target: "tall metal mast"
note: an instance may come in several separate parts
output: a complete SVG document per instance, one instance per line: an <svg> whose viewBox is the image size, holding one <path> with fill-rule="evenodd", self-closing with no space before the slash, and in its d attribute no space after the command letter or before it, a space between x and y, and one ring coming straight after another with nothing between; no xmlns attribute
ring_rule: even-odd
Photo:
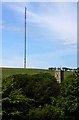
<svg viewBox="0 0 79 120"><path fill-rule="evenodd" d="M24 49L24 68L26 68L26 6L25 8L25 36Z"/></svg>

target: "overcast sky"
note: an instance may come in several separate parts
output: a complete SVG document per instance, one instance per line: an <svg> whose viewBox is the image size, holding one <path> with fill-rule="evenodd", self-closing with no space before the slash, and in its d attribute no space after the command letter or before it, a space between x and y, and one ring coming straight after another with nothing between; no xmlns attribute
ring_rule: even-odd
<svg viewBox="0 0 79 120"><path fill-rule="evenodd" d="M2 24L0 21L0 30L2 30L2 56L3 66L10 67L23 67L24 47L24 8L26 5L27 9L27 28L26 32L27 40L27 67L37 68L41 68L56 67L60 67L64 66L69 67L76 67L77 65L77 3L75 2L36 2L12 2L14 3L6 2L8 3L4 2L2 4Z"/></svg>

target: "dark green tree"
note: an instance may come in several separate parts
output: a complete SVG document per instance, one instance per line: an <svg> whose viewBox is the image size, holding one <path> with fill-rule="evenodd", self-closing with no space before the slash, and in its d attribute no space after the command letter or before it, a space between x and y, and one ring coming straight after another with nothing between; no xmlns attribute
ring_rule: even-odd
<svg viewBox="0 0 79 120"><path fill-rule="evenodd" d="M3 112L2 117L2 119L5 120L18 120L16 119L21 120L26 120L28 117L28 115L27 115L29 111L29 109L31 109L33 107L34 101L33 99L28 98L23 94L22 93L21 88L19 89L17 89L16 82L13 78L9 77L10 78L5 78L7 79L3 80L2 96L2 114Z"/></svg>
<svg viewBox="0 0 79 120"><path fill-rule="evenodd" d="M61 84L61 96L57 98L56 103L56 105L54 107L54 118L57 120L78 120L79 118L79 73L77 73L72 75L71 75L67 77L65 81Z"/></svg>

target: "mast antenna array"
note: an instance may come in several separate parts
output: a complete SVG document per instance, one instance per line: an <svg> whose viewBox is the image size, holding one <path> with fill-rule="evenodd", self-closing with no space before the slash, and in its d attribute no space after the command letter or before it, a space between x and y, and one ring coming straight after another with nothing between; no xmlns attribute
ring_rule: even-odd
<svg viewBox="0 0 79 120"><path fill-rule="evenodd" d="M26 68L26 10L27 8L25 6L25 35L24 48L24 68Z"/></svg>

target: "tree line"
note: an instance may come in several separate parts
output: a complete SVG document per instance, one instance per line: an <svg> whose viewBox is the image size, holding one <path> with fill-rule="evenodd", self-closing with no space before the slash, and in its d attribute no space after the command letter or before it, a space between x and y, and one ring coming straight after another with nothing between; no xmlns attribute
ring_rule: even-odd
<svg viewBox="0 0 79 120"><path fill-rule="evenodd" d="M74 68L62 67L63 68L57 67L59 68L53 67L47 68L50 70L57 70L55 69L59 70L63 69L61 70L65 71L78 72L79 70L79 66L78 68Z"/></svg>

